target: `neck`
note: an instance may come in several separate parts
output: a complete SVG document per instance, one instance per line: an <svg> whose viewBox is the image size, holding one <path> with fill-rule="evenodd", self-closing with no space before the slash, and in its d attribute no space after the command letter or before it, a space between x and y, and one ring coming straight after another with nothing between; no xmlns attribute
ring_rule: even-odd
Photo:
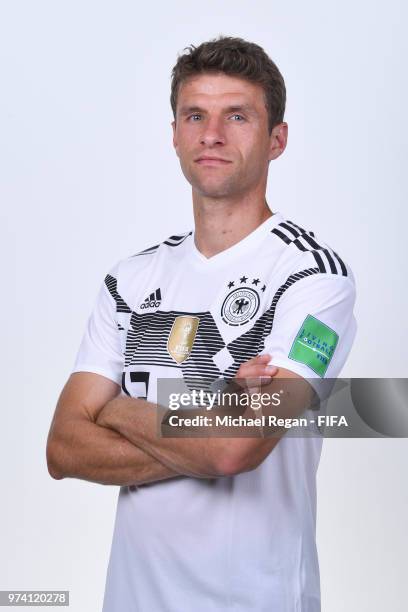
<svg viewBox="0 0 408 612"><path fill-rule="evenodd" d="M193 206L195 226L195 243L198 250L207 258L211 257L234 245L247 236L272 215L264 195L252 194L235 200L231 198L219 199L204 197L198 194L193 189Z"/></svg>

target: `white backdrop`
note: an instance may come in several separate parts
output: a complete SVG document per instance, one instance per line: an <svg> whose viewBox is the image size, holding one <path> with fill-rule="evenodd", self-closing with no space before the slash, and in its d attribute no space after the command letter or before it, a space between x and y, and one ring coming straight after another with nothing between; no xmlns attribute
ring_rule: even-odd
<svg viewBox="0 0 408 612"><path fill-rule="evenodd" d="M278 65L286 81L288 97L286 120L289 125L288 148L271 166L267 198L271 208L316 232L349 262L356 276L358 335L343 376L407 377L406 203L407 83L406 4L397 0L225 1L155 3L90 1L15 0L0 2L0 192L3 222L2 372L8 372L3 381L1 468L3 494L0 513L0 589L70 589L72 612L98 612L101 608L118 488L71 480L53 481L46 472L45 440L59 393L68 376L98 287L112 263L192 226L191 195L171 146L170 72L178 54L189 43L197 44L220 34L241 36L264 47ZM321 571L323 612L406 610L406 571L408 488L406 476L407 440L325 440L318 478L318 543Z"/></svg>

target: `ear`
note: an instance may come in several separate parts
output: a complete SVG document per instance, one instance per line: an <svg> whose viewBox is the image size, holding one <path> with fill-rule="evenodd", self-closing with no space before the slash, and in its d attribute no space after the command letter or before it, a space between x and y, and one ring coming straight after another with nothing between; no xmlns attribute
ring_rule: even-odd
<svg viewBox="0 0 408 612"><path fill-rule="evenodd" d="M176 122L175 120L170 124L172 125L173 133L173 146L176 152L177 156L179 155L178 150L178 145L176 135Z"/></svg>
<svg viewBox="0 0 408 612"><path fill-rule="evenodd" d="M288 132L288 125L285 121L273 127L270 137L269 160L275 159L281 155L285 149L287 144Z"/></svg>

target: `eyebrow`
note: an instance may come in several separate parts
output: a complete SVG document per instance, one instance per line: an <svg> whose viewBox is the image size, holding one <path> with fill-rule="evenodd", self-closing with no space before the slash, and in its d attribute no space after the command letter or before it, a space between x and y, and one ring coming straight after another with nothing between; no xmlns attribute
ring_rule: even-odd
<svg viewBox="0 0 408 612"><path fill-rule="evenodd" d="M257 115L257 111L253 107L248 104L242 104L238 105L231 105L221 110L226 113L235 112L245 112L249 114ZM179 112L181 116L184 116L193 113L205 113L206 111L198 106L187 106L181 107Z"/></svg>

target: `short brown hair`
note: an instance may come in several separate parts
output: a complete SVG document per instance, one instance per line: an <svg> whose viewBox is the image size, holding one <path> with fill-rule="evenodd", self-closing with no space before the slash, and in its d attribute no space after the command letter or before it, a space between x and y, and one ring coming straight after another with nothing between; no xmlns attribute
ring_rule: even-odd
<svg viewBox="0 0 408 612"><path fill-rule="evenodd" d="M268 125L270 134L273 127L283 121L286 101L286 91L284 79L276 65L259 45L246 41L242 38L221 36L217 38L201 44L197 47L191 45L185 48L186 53L180 55L172 71L171 90L170 100L174 118L176 119L177 98L180 85L185 80L194 75L211 72L222 72L228 75L240 77L261 85L265 93L265 103L268 113Z"/></svg>

